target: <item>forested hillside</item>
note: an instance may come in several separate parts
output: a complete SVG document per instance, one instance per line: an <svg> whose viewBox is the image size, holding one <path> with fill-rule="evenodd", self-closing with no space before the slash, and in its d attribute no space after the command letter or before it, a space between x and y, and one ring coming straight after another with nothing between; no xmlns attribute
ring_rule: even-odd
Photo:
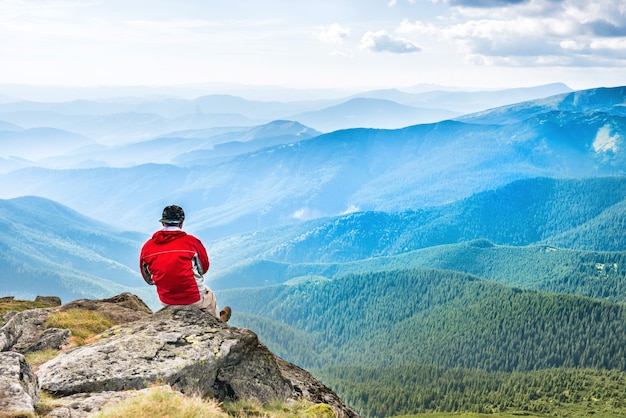
<svg viewBox="0 0 626 418"><path fill-rule="evenodd" d="M211 287L217 290L263 286L288 282L303 282L308 280L331 279L349 274L362 274L367 272L400 270L414 268L434 268L464 272L502 283L523 288L593 297L616 302L626 302L626 251L616 252L604 252L572 250L543 245L519 247L497 245L483 239L456 244L450 244L426 248L394 256L378 257L343 263L310 263L292 264L267 261L254 261L211 274Z"/></svg>
<svg viewBox="0 0 626 418"><path fill-rule="evenodd" d="M507 411L513 416L542 416L583 417L587 416L618 417L626 415L623 389L626 385L626 373L614 370L582 369L551 369L528 372L490 372L474 369L449 369L431 366L404 365L396 367L346 366L328 367L316 372L351 405L367 417L383 417L393 415L416 414L432 412L449 412L457 414L461 412L472 412L492 415Z"/></svg>
<svg viewBox="0 0 626 418"><path fill-rule="evenodd" d="M580 407L585 399L612 391L613 385L623 381L626 370L626 309L625 305L576 296L518 289L457 272L431 269L413 269L349 275L331 280L324 279L258 288L219 291L217 300L234 308L233 325L252 328L276 354L314 371L367 417L431 411L473 411L530 410L544 413L558 411L555 401ZM614 406L623 401L621 395L613 393L602 400Z"/></svg>
<svg viewBox="0 0 626 418"><path fill-rule="evenodd" d="M308 334L314 344L316 356L302 355L290 347L291 340L282 341L283 347L274 347L272 341L266 341L277 352L305 367L318 367L331 364L362 364L379 365L430 364L445 367L463 367L497 371L532 370L555 367L593 367L626 370L626 309L623 305L575 296L523 290L502 285L462 273L429 269L418 269L345 276L331 281L316 281L292 285L273 286L257 289L221 291L220 301L233 307L233 311L262 316Z"/></svg>
<svg viewBox="0 0 626 418"><path fill-rule="evenodd" d="M0 201L0 262L2 266L0 273L0 293L4 294L32 300L36 295L57 295L65 301L83 298L103 298L128 291L138 294L149 303L154 299L153 290L146 287L137 270L137 249L144 238L142 234L121 231L86 217L64 206L46 199L30 196Z"/></svg>
<svg viewBox="0 0 626 418"><path fill-rule="evenodd" d="M468 198L445 205L402 212L359 212L337 217L310 221L294 226L275 228L221 240L212 244L211 250L220 264L230 267L245 259L253 258L292 263L322 263L343 262L404 253L418 249L479 239L487 239L497 244L518 246L544 244L574 249L600 251L623 251L626 246L626 177L605 177L575 180L542 178L517 181L492 191L479 193Z"/></svg>

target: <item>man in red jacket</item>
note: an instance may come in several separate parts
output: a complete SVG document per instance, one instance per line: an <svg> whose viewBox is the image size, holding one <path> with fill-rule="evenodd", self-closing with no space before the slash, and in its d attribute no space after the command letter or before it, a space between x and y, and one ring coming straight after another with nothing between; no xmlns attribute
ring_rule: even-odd
<svg viewBox="0 0 626 418"><path fill-rule="evenodd" d="M161 221L163 228L155 232L142 248L140 256L140 270L145 281L151 285L156 285L158 296L163 305L194 305L206 310L213 315L225 322L230 318L230 308L226 307L218 314L216 299L212 291L204 285L204 275L209 269L209 259L206 249L200 240L182 230L185 215L182 207L171 205L164 208Z"/></svg>

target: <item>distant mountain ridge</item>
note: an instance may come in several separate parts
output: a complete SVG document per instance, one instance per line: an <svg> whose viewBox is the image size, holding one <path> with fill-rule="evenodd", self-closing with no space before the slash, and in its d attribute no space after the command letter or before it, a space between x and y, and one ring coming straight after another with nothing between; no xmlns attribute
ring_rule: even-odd
<svg viewBox="0 0 626 418"><path fill-rule="evenodd" d="M280 285L294 285L310 282L321 283L351 274L362 274L381 271L387 272L410 269L429 268L462 272L511 286L528 289L591 297L617 302L626 300L626 251L606 252L571 250L545 245L536 245L519 247L497 245L483 239L473 241L429 247L396 255L375 257L345 262L327 262L291 263L262 260L252 260L227 269L216 268L210 275L210 287L217 291Z"/></svg>
<svg viewBox="0 0 626 418"><path fill-rule="evenodd" d="M192 138L161 138L153 142L128 145L126 159L127 163L144 148L147 157L172 159L170 163L132 166L118 170L98 167L82 170L53 170L27 169L0 175L0 182L5 184L0 196L7 198L28 194L46 197L67 205L91 217L119 226L129 222L147 233L154 225L144 214L175 200L191 210L190 224L208 239L355 211L377 211L394 212L437 205L458 200L482 191L494 189L520 179L539 177L581 178L624 175L626 164L626 117L620 115L625 88L613 88L599 93L595 90L572 93L576 103L592 103L593 112L581 105L578 110L561 111L532 102L517 107L534 109L516 120L498 125L484 123L504 110L495 108L481 119L475 114L471 122L451 121L418 125L396 130L364 129L343 130L321 135L294 122L287 122L308 134L282 137L279 129L261 141L240 141L241 131L227 133L232 137L209 138L208 148L191 148ZM108 208L117 206L127 207L121 217ZM107 206L99 204L102 190L107 190ZM92 158L106 157L108 153L98 150ZM605 106L597 97L611 97ZM174 149L180 149L181 155L173 155ZM564 97L551 99L560 104Z"/></svg>
<svg viewBox="0 0 626 418"><path fill-rule="evenodd" d="M177 131L229 126L251 126L263 124L279 119L291 119L295 115L304 115L300 123L315 122L321 126L311 125L312 129L331 131L339 129L360 127L399 128L420 123L434 122L473 111L477 111L518 101L545 97L559 92L570 91L566 85L549 85L528 88L510 89L500 92L438 92L431 94L421 91L416 93L404 92L392 96L402 101L381 107L379 99L394 101L388 95L381 97L381 92L367 92L360 95L331 99L308 99L285 101L247 99L229 94L216 93L200 95L191 100L162 95L131 98L123 97L95 100L74 100L63 102L38 102L27 100L0 101L0 121L10 122L26 128L45 126L76 133L110 145L143 140ZM363 105L358 113L351 111L349 102L358 97ZM332 110L335 106L341 111L336 116ZM511 101L503 103L506 97L511 97ZM404 115L395 114L399 108ZM322 113L325 118L315 117Z"/></svg>
<svg viewBox="0 0 626 418"><path fill-rule="evenodd" d="M507 105L494 109L488 109L457 118L457 120L474 123L493 123L498 124L519 122L530 117L554 111L567 112L603 112L618 116L626 116L626 86L610 88L600 88L559 94L544 98L520 103Z"/></svg>
<svg viewBox="0 0 626 418"><path fill-rule="evenodd" d="M581 250L602 251L623 251L626 246L626 239L618 227L626 222L626 176L578 180L568 180L541 178L517 181L493 191L483 192L450 204L410 211L389 213L381 212L359 212L331 218L313 220L302 224L259 231L246 235L234 236L214 242L211 248L224 266L237 264L237 260L254 258L287 263L329 263L346 262L376 257L396 255L428 247L484 239L503 245L521 246L542 244Z"/></svg>

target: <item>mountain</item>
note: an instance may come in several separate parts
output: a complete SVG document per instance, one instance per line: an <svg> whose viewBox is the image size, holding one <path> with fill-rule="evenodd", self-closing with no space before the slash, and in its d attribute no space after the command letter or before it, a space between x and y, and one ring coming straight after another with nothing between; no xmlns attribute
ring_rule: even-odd
<svg viewBox="0 0 626 418"><path fill-rule="evenodd" d="M305 99L284 101L247 99L229 94L198 94L194 99L184 99L157 92L169 89L155 89L148 95L144 89L127 89L140 95L136 97L110 97L105 99L77 100L64 101L0 100L0 119L26 128L49 127L77 133L107 145L121 144L168 134L175 131L232 126L253 126L267 123L273 120L293 119L293 115L302 115L301 123L308 124L304 119L315 121L311 126L316 129L329 131L337 129L363 127L388 128L399 128L420 123L433 122L518 101L534 99L565 91L568 87L560 85L559 87L541 86L534 88L486 92L455 92L443 91L418 94L399 92L392 94L381 92L367 92L360 95L338 96L333 98ZM66 96L62 91L56 90L57 98ZM16 86L0 86L9 92ZM109 94L116 94L119 89L109 88ZM342 116L338 118L333 114L338 111ZM25 96L32 96L31 92L26 92ZM319 117L328 116L328 121Z"/></svg>
<svg viewBox="0 0 626 418"><path fill-rule="evenodd" d="M37 197L28 196L9 200L0 200L0 261L3 266L0 276L1 294L33 299L36 295L56 295L65 300L89 297L107 297L119 292L134 291L153 304L154 300L153 289L146 287L138 272L138 251L147 237L137 233L125 232L110 227L80 214L54 202Z"/></svg>
<svg viewBox="0 0 626 418"><path fill-rule="evenodd" d="M609 177L578 180L568 180L541 178L517 181L493 191L482 192L450 204L402 212L358 212L336 217L313 220L295 225L267 229L214 241L211 245L211 251L224 270L245 260L265 260L286 263L341 263L378 257L397 255L424 248L483 239L502 245L522 246L539 244L591 251L622 251L626 246L626 239L618 227L626 222L626 177ZM260 271L250 274L260 278L258 285L268 277L261 267Z"/></svg>
<svg viewBox="0 0 626 418"><path fill-rule="evenodd" d="M127 221L147 233L155 225L144 214L175 201L191 210L190 224L208 239L355 211L374 211L397 212L452 202L486 190L492 190L520 179L539 177L576 178L623 175L626 159L623 145L626 129L626 118L618 114L622 108L617 99L624 96L624 89L615 88L600 92L595 89L576 93L576 103L589 103L595 111L549 110L545 113L533 112L517 122L498 125L477 122L489 120L490 115L476 116L472 122L446 121L394 130L366 129L349 129L235 155L229 153L248 149L236 143L226 152L216 152L217 159L195 159L189 155L172 160L196 165L185 167L166 165L143 165L121 169L50 170L26 169L0 175L3 186L0 196L8 198L29 194L42 196L69 206L88 216L122 227ZM107 190L107 205L100 205L101 190ZM610 99L603 107L594 105L600 96ZM120 216L109 207L124 207L125 216ZM172 151L164 147L162 156ZM535 103L524 106L542 107ZM166 140L157 145L166 147Z"/></svg>
<svg viewBox="0 0 626 418"><path fill-rule="evenodd" d="M518 88L478 91L465 91L461 89L452 89L441 86L425 85L411 87L401 90L393 89L372 91L358 94L354 97L361 97L391 100L401 104L417 107L424 107L445 109L453 112L466 114L507 105L513 103L519 103L570 92L573 90L562 83L553 83L545 85L523 88Z"/></svg>
<svg viewBox="0 0 626 418"><path fill-rule="evenodd" d="M52 155L59 155L74 152L80 149L94 144L94 141L86 137L62 130L51 128L31 128L20 130L4 130L0 131L0 153L1 157L15 157L30 160L37 160Z"/></svg>
<svg viewBox="0 0 626 418"><path fill-rule="evenodd" d="M610 88L599 88L560 94L540 99L503 106L495 109L489 109L457 118L457 120L474 123L495 124L503 124L519 122L531 117L556 111L563 112L606 113L617 116L626 116L625 98L626 94L626 86Z"/></svg>
<svg viewBox="0 0 626 418"><path fill-rule="evenodd" d="M0 120L0 131L20 131L25 129L17 125L3 121Z"/></svg>
<svg viewBox="0 0 626 418"><path fill-rule="evenodd" d="M491 192L484 192L452 204L400 213L363 212L313 221L205 242L213 264L206 280L213 289L220 290L332 279L347 274L429 267L465 272L506 284L532 289L589 296L618 301L626 297L623 269L625 238L615 227L624 223L626 199L626 177L579 180L561 180L541 178L516 182ZM4 284L19 283L12 291L38 295L35 284L43 274L55 276L49 281L51 289L59 286L61 295L66 298L65 291L97 297L110 294L110 289L134 288L154 306L153 288L145 288L137 270L136 257L148 234L125 232L85 217L66 207L42 198L24 197L3 201L4 232L0 239L6 249ZM156 231L161 208L145 209ZM90 290L69 283L76 279L80 283L88 278ZM195 234L194 226L185 228ZM117 214L122 219L126 212Z"/></svg>
<svg viewBox="0 0 626 418"><path fill-rule="evenodd" d="M209 286L217 291L268 286L282 284L296 284L311 281L326 281L351 274L362 274L385 271L389 272L408 269L429 268L462 272L511 286L528 289L598 298L614 302L626 300L626 273L623 268L626 262L626 251L606 252L571 250L544 245L536 245L519 247L495 245L487 240L481 239L461 243L435 246L391 256L375 257L339 263L331 262L289 263L255 259L227 268L216 266L209 276ZM217 253L215 260L221 259Z"/></svg>
<svg viewBox="0 0 626 418"><path fill-rule="evenodd" d="M389 100L370 98L354 98L345 102L322 109L293 115L290 119L296 120L322 131L327 132L357 127L392 129L413 125L436 122L457 117L460 113L444 109L426 108L420 108L401 104Z"/></svg>
<svg viewBox="0 0 626 418"><path fill-rule="evenodd" d="M223 135L216 137L220 142L214 141L211 149L199 149L179 154L171 161L175 164L185 166L209 164L224 161L229 157L255 152L264 148L295 143L313 138L322 133L294 121L279 120L241 131L240 135L229 134L227 137Z"/></svg>
<svg viewBox="0 0 626 418"><path fill-rule="evenodd" d="M290 121L273 121L265 125L249 127L236 127L186 130L174 132L151 139L106 147L102 145L83 149L78 152L65 154L39 161L40 165L48 167L79 168L114 167L130 167L148 163L165 164L173 163L184 166L200 165L208 161L213 162L217 159L254 151L271 146L302 141L321 134L299 123Z"/></svg>
<svg viewBox="0 0 626 418"><path fill-rule="evenodd" d="M560 367L583 368L587 367L626 370L624 346L626 335L625 309L623 305L583 297L526 290L506 286L458 272L427 269L388 271L345 276L329 281L311 281L305 283L223 291L218 294L218 300L232 307L233 311L266 318L284 325L292 335L304 334L307 339L297 341L277 335L259 329L259 337L277 354L305 368L338 365L400 366L406 364L426 364L449 368L476 368L489 371L525 371ZM315 347L314 356L307 349L304 353L297 350L300 345ZM248 326L243 317L232 322L237 326Z"/></svg>

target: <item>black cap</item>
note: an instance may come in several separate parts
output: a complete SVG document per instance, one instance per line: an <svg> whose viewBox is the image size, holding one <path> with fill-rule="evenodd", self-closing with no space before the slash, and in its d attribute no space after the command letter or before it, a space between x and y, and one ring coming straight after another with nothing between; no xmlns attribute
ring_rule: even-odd
<svg viewBox="0 0 626 418"><path fill-rule="evenodd" d="M170 205L163 208L162 218L159 222L167 224L178 224L183 222L185 218L184 212L182 208L176 205Z"/></svg>

